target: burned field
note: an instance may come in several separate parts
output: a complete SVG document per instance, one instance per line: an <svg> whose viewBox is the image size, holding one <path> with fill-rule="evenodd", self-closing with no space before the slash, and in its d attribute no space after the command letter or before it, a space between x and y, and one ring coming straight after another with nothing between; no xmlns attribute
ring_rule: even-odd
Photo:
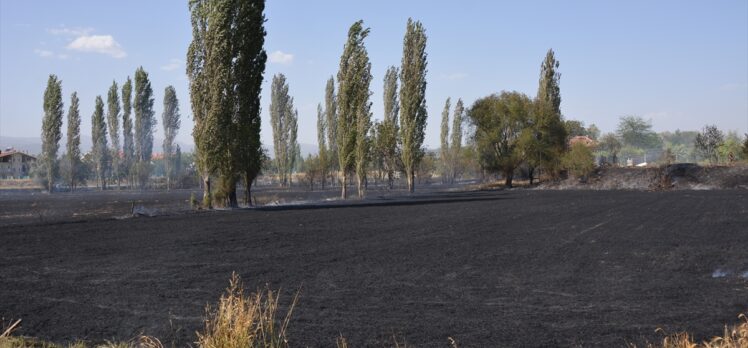
<svg viewBox="0 0 748 348"><path fill-rule="evenodd" d="M336 336L345 335L353 346L380 346L394 335L413 346L447 346L450 336L462 347L487 346L619 346L662 338L654 329L663 328L666 332L689 331L699 340L721 333L724 324L736 323L737 315L748 311L748 190L648 192L510 190L506 191L424 194L409 198L373 199L357 202L171 215L148 218L78 220L74 222L40 222L4 225L0 236L0 317L24 319L19 334L60 342L82 339L94 341L125 340L144 333L181 346L193 342L206 304L216 302L233 271L241 275L248 290L268 286L282 289L281 303L289 303L295 291L302 290L289 330L289 338L295 346L334 346Z"/></svg>

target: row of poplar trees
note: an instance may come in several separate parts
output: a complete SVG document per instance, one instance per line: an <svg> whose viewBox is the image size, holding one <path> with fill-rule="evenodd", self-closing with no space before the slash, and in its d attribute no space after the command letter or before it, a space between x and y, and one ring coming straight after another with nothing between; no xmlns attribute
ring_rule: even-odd
<svg viewBox="0 0 748 348"><path fill-rule="evenodd" d="M384 79L384 116L382 121L373 124L371 118L370 85L372 78L370 61L364 41L371 31L360 20L350 27L337 74L338 90L336 95L334 77L329 78L326 86L324 108L318 104L317 126L318 130L319 156L324 176L329 172L332 180L335 170L341 173L342 199L348 198L347 186L355 173L357 193L361 199L365 194L368 164L373 158L379 160L385 170L391 187L395 171L402 169L406 176L409 192L414 191L416 169L424 154L423 145L427 115L425 94L427 84L426 80L427 62L425 29L420 22L408 19L404 40L401 67L388 67ZM400 84L398 92L398 76Z"/></svg>
<svg viewBox="0 0 748 348"><path fill-rule="evenodd" d="M267 57L263 47L266 34L264 27L265 18L264 14L265 0L189 0L193 37L187 53L187 74L189 79L191 103L194 120L193 136L196 148L196 162L202 178L204 190L203 200L206 207L212 207L211 177L217 177L215 196L218 204L234 207L238 206L237 185L241 179L245 188L244 202L251 205L250 190L253 181L259 174L265 157L260 138L260 94Z"/></svg>
<svg viewBox="0 0 748 348"><path fill-rule="evenodd" d="M134 82L128 77L121 89L121 104L118 84L114 81L108 91L106 107L101 96L96 96L94 110L91 118L92 128L92 144L91 157L98 187L105 190L108 182L116 182L120 188L122 179L126 178L131 187L145 188L152 171L151 162L153 151L153 132L156 125L153 92L147 72L141 67L135 71ZM62 83L56 75L50 75L44 95L44 113L42 125L42 152L39 163L48 191L53 192L55 181L59 174L73 191L79 183L85 182L85 172L82 162L80 131L81 119L77 92L72 92L67 118L67 148L62 158L58 159L59 143L61 139L63 118ZM175 137L181 124L175 87L169 86L165 89L164 100L163 123L165 135L163 146L168 190L181 150L175 144ZM120 141L120 117L122 124L122 145Z"/></svg>

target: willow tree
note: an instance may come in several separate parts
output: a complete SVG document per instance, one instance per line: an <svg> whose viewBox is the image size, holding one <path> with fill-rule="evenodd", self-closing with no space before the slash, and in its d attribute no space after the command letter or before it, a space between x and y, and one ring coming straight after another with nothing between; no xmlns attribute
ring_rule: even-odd
<svg viewBox="0 0 748 348"><path fill-rule="evenodd" d="M68 111L67 122L67 140L66 149L67 149L65 161L67 161L67 171L65 174L65 178L72 192L80 181L81 183L84 177L81 170L80 129L81 121L79 107L79 99L74 91L71 96L71 103Z"/></svg>
<svg viewBox="0 0 748 348"><path fill-rule="evenodd" d="M133 180L134 172L133 166L135 159L135 154L133 128L133 121L131 116L132 108L132 81L129 76L122 87L122 107L123 145L122 150L123 154L121 164L123 174L127 176L128 184L132 189L135 180Z"/></svg>
<svg viewBox="0 0 748 348"><path fill-rule="evenodd" d="M56 75L49 75L48 82L44 94L44 99L43 104L44 114L42 122L42 149L41 164L44 169L44 176L48 191L52 194L57 171L57 153L59 149L59 142L62 136L61 131L63 114L62 89L61 82Z"/></svg>
<svg viewBox="0 0 748 348"><path fill-rule="evenodd" d="M271 121L275 159L275 163L278 171L280 186L290 186L291 176L296 158L297 142L296 138L297 134L297 120L298 114L294 107L293 99L289 94L289 87L286 78L283 74L278 74L273 77L271 88L270 121Z"/></svg>
<svg viewBox="0 0 748 348"><path fill-rule="evenodd" d="M348 38L341 56L339 70L337 75L339 86L337 102L337 142L339 167L342 175L342 190L341 195L343 199L347 199L347 186L349 173L355 170L358 180L358 189L359 197L363 197L369 146L367 136L371 124L370 101L369 103L371 75L371 66L364 42L371 29L363 27L363 20L354 23L349 29Z"/></svg>
<svg viewBox="0 0 748 348"><path fill-rule="evenodd" d="M92 152L98 187L102 190L106 190L106 181L110 160L110 152L107 143L107 127L104 112L104 104L101 96L96 96L94 113L92 115L92 141L93 145Z"/></svg>
<svg viewBox="0 0 748 348"><path fill-rule="evenodd" d="M118 189L120 188L121 170L120 144L119 129L120 103L117 84L114 80L107 94L107 121L111 143L111 175L117 182Z"/></svg>
<svg viewBox="0 0 748 348"><path fill-rule="evenodd" d="M427 67L426 40L425 29L420 22L409 19L407 24L403 47L403 54L400 75L401 84L400 89L400 142L402 146L401 156L408 184L408 192L414 192L415 174L417 168L423 155L422 146L424 140L427 114L425 94L427 83L426 79Z"/></svg>
<svg viewBox="0 0 748 348"><path fill-rule="evenodd" d="M153 91L151 85L147 72L141 66L135 71L134 84L135 92L133 106L135 117L135 149L137 180L141 189L145 188L149 180L152 168L151 163L153 148L153 132L156 125Z"/></svg>
<svg viewBox="0 0 748 348"><path fill-rule="evenodd" d="M174 176L175 172L175 165L174 161L175 149L175 138L181 124L179 110L178 101L175 90L173 86L169 86L165 88L163 103L162 123L164 130L164 138L162 146L163 150L163 158L165 167L166 185L168 191L171 187L171 180Z"/></svg>

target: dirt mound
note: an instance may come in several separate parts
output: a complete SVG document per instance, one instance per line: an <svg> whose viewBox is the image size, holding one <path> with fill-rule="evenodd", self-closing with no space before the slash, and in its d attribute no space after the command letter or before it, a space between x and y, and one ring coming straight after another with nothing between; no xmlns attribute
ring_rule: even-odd
<svg viewBox="0 0 748 348"><path fill-rule="evenodd" d="M691 163L680 163L659 167L633 168L622 168L608 167L598 168L586 181L582 181L577 178L568 178L563 180L542 185L541 188L552 189L583 189L606 190L693 190L716 189L748 189L748 166L744 165L732 166L701 166Z"/></svg>

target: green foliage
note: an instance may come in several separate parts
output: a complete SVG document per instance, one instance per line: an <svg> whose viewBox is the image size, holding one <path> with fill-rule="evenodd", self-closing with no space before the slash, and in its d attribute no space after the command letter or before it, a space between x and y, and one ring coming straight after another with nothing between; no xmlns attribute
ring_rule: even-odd
<svg viewBox="0 0 748 348"><path fill-rule="evenodd" d="M746 160L748 160L748 132L746 135L745 133L745 138L742 147L743 158Z"/></svg>
<svg viewBox="0 0 748 348"><path fill-rule="evenodd" d="M525 150L522 145L522 134L528 128L533 106L532 102L528 96L518 92L504 92L479 99L475 102L468 113L468 116L475 127L475 139L481 165L485 170L502 172L507 186L511 188L514 171L526 157Z"/></svg>
<svg viewBox="0 0 748 348"><path fill-rule="evenodd" d="M46 178L46 186L49 192L53 192L54 181L57 175L57 153L59 149L59 142L62 136L61 132L63 113L62 91L61 82L56 75L49 75L48 82L45 91L43 104L44 114L42 122L42 154L40 160L40 165L45 169L44 174Z"/></svg>
<svg viewBox="0 0 748 348"><path fill-rule="evenodd" d="M704 127L700 133L696 136L695 143L695 147L702 155L706 159L713 164L719 162L719 154L718 150L724 143L724 136L723 132L713 125L709 125Z"/></svg>
<svg viewBox="0 0 748 348"><path fill-rule="evenodd" d="M173 86L168 86L165 90L163 104L162 122L164 130L163 150L163 154L165 165L165 175L167 183L167 190L171 188L171 181L175 176L175 154L174 141L181 124L179 110L178 101L175 90Z"/></svg>
<svg viewBox="0 0 748 348"><path fill-rule="evenodd" d="M721 162L729 164L733 163L741 159L742 155L742 151L741 140L736 132L731 131L725 136L724 141L718 148L717 150Z"/></svg>
<svg viewBox="0 0 748 348"><path fill-rule="evenodd" d="M658 149L662 147L662 142L659 136L652 129L651 121L647 121L637 116L625 116L620 118L620 120L617 131L617 135L621 140L623 145L635 148L644 149Z"/></svg>
<svg viewBox="0 0 748 348"><path fill-rule="evenodd" d="M297 122L298 118L298 113L293 104L293 99L289 94L289 88L286 78L283 74L278 74L273 77L271 89L271 96L270 113L276 165L278 169L279 179L282 186L286 186L290 185L290 180L296 159L296 153L298 145L296 137L298 126Z"/></svg>
<svg viewBox="0 0 748 348"><path fill-rule="evenodd" d="M394 174L398 169L399 165L398 140L398 136L399 128L398 123L399 113L398 90L398 69L391 65L386 71L383 83L384 88L383 92L384 112L384 116L383 121L375 126L375 152L380 157L382 170L386 173L389 188L392 189L394 185Z"/></svg>
<svg viewBox="0 0 748 348"><path fill-rule="evenodd" d="M327 134L326 130L327 128L327 124L325 114L320 103L317 107L317 127L318 149L318 160L322 178L321 183L323 190L325 181L324 178L326 176L327 168L329 168L328 159L328 150L326 138Z"/></svg>
<svg viewBox="0 0 748 348"><path fill-rule="evenodd" d="M107 121L111 143L110 158L111 156L111 176L119 182L121 174L121 168L119 152L120 150L119 125L120 102L118 92L118 88L117 83L114 81L108 92L107 99Z"/></svg>
<svg viewBox="0 0 748 348"><path fill-rule="evenodd" d="M427 58L426 47L427 39L423 25L418 21L414 21L409 18L407 24L403 47L403 52L400 75L401 84L400 93L401 114L400 121L400 141L402 148L401 156L408 183L409 192L414 192L414 173L423 154L421 150L424 139L427 120L427 112L425 95L427 84L426 78L427 68Z"/></svg>
<svg viewBox="0 0 748 348"><path fill-rule="evenodd" d="M122 171L128 178L128 182L131 188L134 183L133 176L134 175L133 164L135 160L135 153L133 129L133 121L131 117L132 105L132 81L129 76L122 87L122 95L123 139L123 156L121 165Z"/></svg>
<svg viewBox="0 0 748 348"><path fill-rule="evenodd" d="M561 157L566 150L567 133L560 109L561 98L560 91L560 74L557 70L560 64L555 58L555 52L550 48L541 65L541 70L533 120L531 122L536 140L526 143L533 144L531 153L538 153L538 158L533 160L535 164L544 166L552 175L557 175Z"/></svg>
<svg viewBox="0 0 748 348"><path fill-rule="evenodd" d="M452 127L450 157L451 163L450 167L452 171L450 177L450 182L454 182L461 174L464 167L461 162L460 157L462 150L462 137L463 133L462 126L464 111L464 107L462 99L458 99L454 109L453 122Z"/></svg>
<svg viewBox="0 0 748 348"><path fill-rule="evenodd" d="M563 168L576 177L584 181L587 177L595 169L594 156L592 150L586 145L580 142L577 142L571 146L570 150L566 153L562 159Z"/></svg>
<svg viewBox="0 0 748 348"><path fill-rule="evenodd" d="M222 0L218 1L190 0L189 5L193 33L187 56L187 73L190 83L190 99L194 121L193 136L196 148L196 164L205 184L204 198L210 199L210 178L214 173L221 176L220 188L225 191L229 205L237 206L236 187L239 177L243 178L246 188L245 200L249 201L249 187L261 169L264 154L259 136L261 127L259 98L267 57L263 48L265 35L264 1Z"/></svg>
<svg viewBox="0 0 748 348"><path fill-rule="evenodd" d="M608 161L614 164L618 164L619 158L619 154L623 146L623 145L617 136L613 133L607 133L601 137L598 145L598 149L606 156Z"/></svg>
<svg viewBox="0 0 748 348"><path fill-rule="evenodd" d="M451 102L450 98L447 98L442 114L440 140L440 154L441 172L442 182L444 183L448 182L448 177L451 173L450 162L451 155L449 141L449 115L451 106Z"/></svg>
<svg viewBox="0 0 748 348"><path fill-rule="evenodd" d="M598 140L601 134L601 131L594 123L587 127L587 136L594 140Z"/></svg>
<svg viewBox="0 0 748 348"><path fill-rule="evenodd" d="M104 111L104 105L101 96L97 96L95 103L95 110L92 116L92 139L93 147L92 151L95 173L96 173L98 186L102 189L106 189L106 181L110 163L110 152L107 143L107 126L105 122Z"/></svg>
<svg viewBox="0 0 748 348"><path fill-rule="evenodd" d="M138 183L141 188L145 187L150 177L151 171L150 163L152 158L153 146L153 132L156 125L153 92L147 72L141 66L135 71L134 84L135 92L133 106L135 117L135 159L137 164L136 168Z"/></svg>
<svg viewBox="0 0 748 348"><path fill-rule="evenodd" d="M588 136L588 132L584 125L584 122L576 120L565 120L564 124L567 134L569 138L576 136Z"/></svg>
<svg viewBox="0 0 748 348"><path fill-rule="evenodd" d="M335 82L333 77L331 76L326 84L325 95L325 120L327 141L328 153L328 163L330 170L335 170L338 166L337 123L337 98L335 94Z"/></svg>
<svg viewBox="0 0 748 348"><path fill-rule="evenodd" d="M364 196L363 188L369 155L369 143L368 134L371 123L370 101L371 65L364 42L370 31L368 28L363 28L363 21L358 21L351 26L348 33L348 38L341 56L338 74L339 91L337 99L337 142L339 167L343 175L342 190L342 197L347 199L347 178L350 171L355 170L358 180L358 189L359 197Z"/></svg>
<svg viewBox="0 0 748 348"><path fill-rule="evenodd" d="M71 191L79 184L85 184L85 177L82 169L80 143L80 127L81 121L79 107L79 99L74 91L71 96L71 102L68 113L67 124L67 150L65 160L62 162L64 170L62 170L63 176Z"/></svg>

